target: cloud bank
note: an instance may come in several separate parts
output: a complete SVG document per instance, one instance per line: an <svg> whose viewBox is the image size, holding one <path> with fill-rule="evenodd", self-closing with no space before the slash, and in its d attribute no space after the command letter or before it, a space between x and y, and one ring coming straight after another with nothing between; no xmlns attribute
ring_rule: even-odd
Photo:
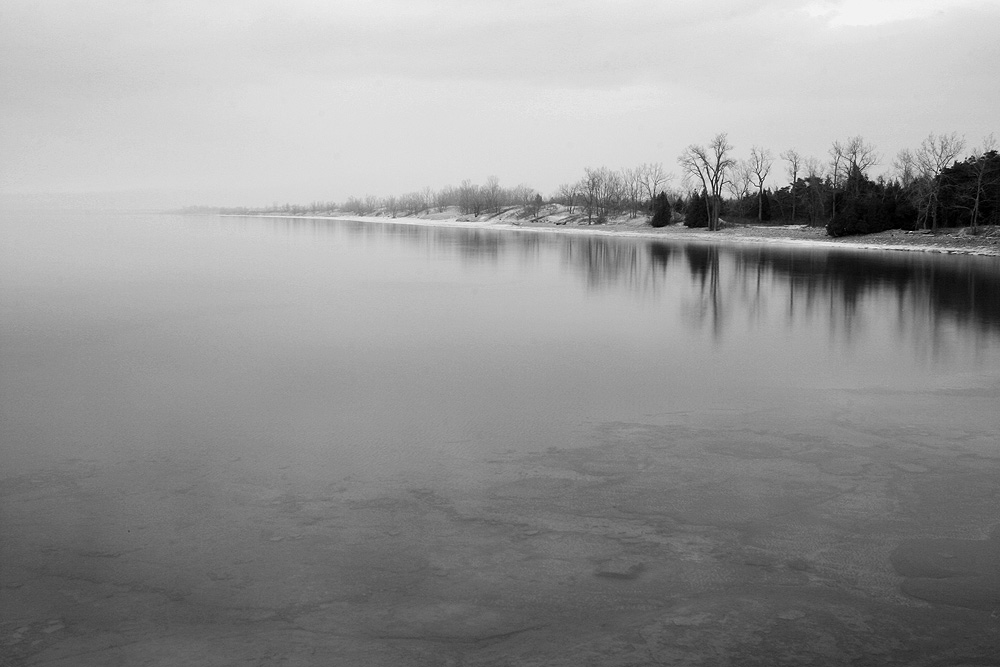
<svg viewBox="0 0 1000 667"><path fill-rule="evenodd" d="M741 153L755 144L822 156L832 140L862 132L888 156L933 132L958 131L976 142L993 128L1000 103L999 48L1000 1L736 2L667 3L641 0L557 2L423 0L358 2L46 2L8 1L0 10L0 122L0 192L73 191L162 188L220 197L230 204L285 199L338 199L367 192L398 192L497 174L506 183L525 181L545 192L579 175L585 165L623 166L658 160L671 169L681 148L725 130Z"/></svg>

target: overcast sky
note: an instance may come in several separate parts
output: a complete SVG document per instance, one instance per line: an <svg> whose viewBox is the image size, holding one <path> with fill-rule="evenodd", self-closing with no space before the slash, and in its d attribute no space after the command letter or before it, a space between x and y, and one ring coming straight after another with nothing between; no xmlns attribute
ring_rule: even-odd
<svg viewBox="0 0 1000 667"><path fill-rule="evenodd" d="M831 142L861 133L883 153L882 168L889 168L898 149L917 146L928 133L959 132L973 145L1000 129L1000 0L669 1L665 0L281 0L2 0L0 12L0 194L45 192L162 191L185 203L232 205L343 199L351 195L397 193L498 176L503 185L528 184L548 195L561 183L577 180L587 166L625 167L654 161L679 174L676 159L683 148L725 130L741 158L755 145L825 157ZM783 180L784 165L776 165L774 181Z"/></svg>

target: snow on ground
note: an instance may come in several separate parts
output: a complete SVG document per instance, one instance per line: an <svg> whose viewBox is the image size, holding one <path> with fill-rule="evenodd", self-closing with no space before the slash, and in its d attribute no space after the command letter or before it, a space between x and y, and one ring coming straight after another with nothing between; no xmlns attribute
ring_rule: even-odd
<svg viewBox="0 0 1000 667"><path fill-rule="evenodd" d="M605 224L589 224L586 215L561 205L550 204L542 207L536 216L521 207L507 207L499 213L492 212L479 215L462 215L458 207L429 211L413 216L392 217L388 215L361 216L353 215L321 215L295 216L300 218L362 221L366 222L482 229L505 229L543 232L589 234L642 238L795 245L804 246L838 247L1000 256L1000 227L983 227L979 235L972 235L963 229L944 229L935 234L894 230L867 235L836 238L829 237L824 228L805 225L732 225L715 232L699 229L692 229L676 224L661 228L651 228L645 214L632 218L627 215L610 218ZM267 215L263 217L288 217L279 215Z"/></svg>

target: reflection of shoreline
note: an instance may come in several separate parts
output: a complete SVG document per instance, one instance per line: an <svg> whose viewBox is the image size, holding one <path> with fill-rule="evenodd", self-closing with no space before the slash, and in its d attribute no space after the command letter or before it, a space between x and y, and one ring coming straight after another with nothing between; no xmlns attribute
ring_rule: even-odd
<svg viewBox="0 0 1000 667"><path fill-rule="evenodd" d="M859 237L831 238L818 228L783 227L733 227L711 232L675 225L656 229L640 224L630 225L571 227L546 223L517 225L505 222L464 221L453 218L437 219L429 218L361 216L247 215L223 214L227 217L277 218L311 220L348 221L417 226L474 229L487 229L648 239L765 245L788 245L802 247L835 248L921 252L986 256L1000 256L1000 243L976 245L964 245L947 236L926 237L921 234L911 234L897 230Z"/></svg>
<svg viewBox="0 0 1000 667"><path fill-rule="evenodd" d="M485 225L373 224L363 220L274 216L272 224L359 237L381 237L459 257L470 263L494 263L513 256L532 263L543 250L557 255L565 268L582 278L590 291L621 290L645 297L685 300L685 312L699 327L706 326L719 338L737 321L783 311L785 319L828 317L831 325L850 331L861 323L860 314L874 306L899 313L901 332L912 330L943 332L947 323L994 337L1000 334L1000 265L998 258L934 253L871 253L839 245L707 243L698 238L646 237L604 233L516 234ZM926 326L911 326L920 318Z"/></svg>
<svg viewBox="0 0 1000 667"><path fill-rule="evenodd" d="M734 315L766 308L775 293L764 288L770 281L783 285L779 293L787 295L788 301L780 306L789 322L798 316L830 318L830 326L839 325L848 333L852 331L863 308L888 308L898 319L898 332L901 339L917 331L929 331L936 346L941 344L948 325L990 336L1000 335L1000 265L986 258L933 256L924 254L883 254L847 252L840 248L797 250L787 247L693 244L680 244L692 278L699 287L701 306L699 313L703 325L710 325L714 334L719 335Z"/></svg>

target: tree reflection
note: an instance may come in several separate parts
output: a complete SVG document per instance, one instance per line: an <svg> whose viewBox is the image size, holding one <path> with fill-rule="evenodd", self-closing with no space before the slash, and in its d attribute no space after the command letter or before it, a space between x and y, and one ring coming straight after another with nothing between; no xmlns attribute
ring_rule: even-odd
<svg viewBox="0 0 1000 667"><path fill-rule="evenodd" d="M651 241L647 245L651 262L656 270L661 272L665 272L669 265L672 258L677 248L672 244L655 241Z"/></svg>
<svg viewBox="0 0 1000 667"><path fill-rule="evenodd" d="M849 343L863 322L862 311L877 308L891 308L897 319L897 330L901 339L931 331L929 343L936 349L941 345L941 333L945 324L991 336L1000 334L1000 261L989 258L841 249L805 249L770 247L701 246L689 245L684 248L692 282L700 299L698 323L719 336L741 311L754 319L772 303L784 301L783 314L789 326L798 319L826 318L832 335L842 334Z"/></svg>
<svg viewBox="0 0 1000 667"><path fill-rule="evenodd" d="M294 230L330 228L353 238L423 247L432 256L455 256L471 264L493 264L512 259L529 264L556 258L567 272L580 276L589 290L627 293L659 304L679 306L696 329L706 328L716 337L726 336L733 327L742 330L765 317L781 317L790 328L798 319L825 320L833 335L841 334L849 344L871 309L887 309L895 315L899 337L930 336L929 340L913 342L938 346L948 324L994 338L1000 333L1000 260L993 258L827 248L675 242L579 234L439 227L404 224L339 221L307 221L291 218L276 223Z"/></svg>
<svg viewBox="0 0 1000 667"><path fill-rule="evenodd" d="M696 310L698 321L708 322L714 336L718 338L722 334L723 322L722 314L723 308L720 293L720 247L714 244L710 245L689 244L684 247L684 252L692 278L699 288L700 301Z"/></svg>
<svg viewBox="0 0 1000 667"><path fill-rule="evenodd" d="M587 285L593 289L622 285L637 287L646 285L651 266L641 246L635 243L610 242L606 238L591 236L580 236L563 238L561 245L564 262L586 277Z"/></svg>

